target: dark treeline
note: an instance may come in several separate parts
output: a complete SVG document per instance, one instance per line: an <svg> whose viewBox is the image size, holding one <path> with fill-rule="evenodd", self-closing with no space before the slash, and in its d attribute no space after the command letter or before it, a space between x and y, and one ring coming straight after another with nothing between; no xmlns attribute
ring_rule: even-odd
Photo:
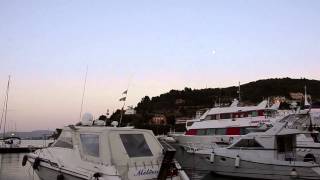
<svg viewBox="0 0 320 180"><path fill-rule="evenodd" d="M215 103L230 104L233 99L238 97L238 86L231 86L233 87L219 88L196 89L186 88L183 90L172 90L159 96L153 97L146 96L138 103L136 108L137 114L133 115L127 115L123 117L123 124L129 123L132 125L141 127L142 125L149 126L148 123L153 116L157 114L162 114L166 116L168 124L168 126L173 127L175 123L175 119L181 117L190 117L194 116L196 111L200 109L213 107ZM313 101L320 101L320 81L316 80L300 79L280 78L282 79L270 79L260 80L241 85L241 101L246 104L256 104L269 97L281 96L290 99L289 92L299 92L304 93L304 86L307 86L307 91L312 97ZM120 109L111 116L110 120L118 120L120 116ZM154 128L146 128L148 129L155 129Z"/></svg>

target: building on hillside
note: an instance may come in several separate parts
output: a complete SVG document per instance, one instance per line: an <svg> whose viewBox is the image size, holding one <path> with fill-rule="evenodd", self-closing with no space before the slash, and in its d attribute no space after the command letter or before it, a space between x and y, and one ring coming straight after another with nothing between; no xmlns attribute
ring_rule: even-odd
<svg viewBox="0 0 320 180"><path fill-rule="evenodd" d="M128 106L126 110L125 111L125 115L132 115L136 114L136 110L132 107L134 106Z"/></svg>
<svg viewBox="0 0 320 180"><path fill-rule="evenodd" d="M149 122L150 124L159 125L166 125L167 123L167 118L162 114L156 114L153 118L152 116L152 120L151 118Z"/></svg>

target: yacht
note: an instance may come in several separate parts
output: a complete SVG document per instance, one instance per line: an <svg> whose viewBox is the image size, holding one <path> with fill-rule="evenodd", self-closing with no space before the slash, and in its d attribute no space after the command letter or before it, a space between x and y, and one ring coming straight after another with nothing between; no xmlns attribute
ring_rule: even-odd
<svg viewBox="0 0 320 180"><path fill-rule="evenodd" d="M169 148L164 148L156 138L152 131L139 129L101 126L72 126L63 127L62 132L57 141L49 147L27 154L23 159L22 165L31 165L40 178L46 180L78 180L82 179L91 180L105 180L110 179L114 180L123 179L132 179L136 180L149 179L161 179L188 180L187 176L178 163L173 158L175 151Z"/></svg>
<svg viewBox="0 0 320 180"><path fill-rule="evenodd" d="M210 154L206 153L195 153L205 159L206 165L211 171L217 174L238 177L250 178L269 179L320 179L320 166L312 160L297 156L296 145L296 135L299 134L309 133L301 130L287 128L288 121L283 123L278 122L275 126L265 132L250 133L242 137L230 146L223 148L215 148Z"/></svg>
<svg viewBox="0 0 320 180"><path fill-rule="evenodd" d="M186 122L186 127L187 131L183 135L179 134L171 134L179 144L183 146L187 146L191 144L199 146L199 147L209 145L213 143L224 144L230 144L234 141L240 138L240 136L248 133L253 130L258 131L265 131L272 126L272 124L285 115L283 114L279 114L277 110L281 104L277 103L268 108L266 99L256 106L248 106L238 107L238 101L235 99L232 104L228 107L216 107L208 110L202 115L199 118L192 120ZM193 125L188 126L191 121Z"/></svg>

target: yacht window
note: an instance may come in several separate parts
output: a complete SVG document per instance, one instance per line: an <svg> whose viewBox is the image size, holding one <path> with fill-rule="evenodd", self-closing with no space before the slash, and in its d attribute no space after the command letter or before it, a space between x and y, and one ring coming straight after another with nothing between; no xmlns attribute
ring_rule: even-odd
<svg viewBox="0 0 320 180"><path fill-rule="evenodd" d="M197 135L206 135L206 131L208 130L205 129L198 129L197 131Z"/></svg>
<svg viewBox="0 0 320 180"><path fill-rule="evenodd" d="M83 150L84 153L89 155L92 156L99 157L99 135L95 134L80 134L80 137Z"/></svg>
<svg viewBox="0 0 320 180"><path fill-rule="evenodd" d="M216 135L226 135L226 128L219 128L215 130Z"/></svg>
<svg viewBox="0 0 320 180"><path fill-rule="evenodd" d="M72 149L73 147L72 134L69 132L62 132L57 141L54 143L53 147L59 147Z"/></svg>
<svg viewBox="0 0 320 180"><path fill-rule="evenodd" d="M215 135L215 129L211 128L212 129L207 129L207 135Z"/></svg>
<svg viewBox="0 0 320 180"><path fill-rule="evenodd" d="M254 139L242 139L232 147L261 147L259 148L264 147L262 146Z"/></svg>
<svg viewBox="0 0 320 180"><path fill-rule="evenodd" d="M120 137L123 144L129 157L138 157L153 156L153 155L147 143L143 134L120 134Z"/></svg>
<svg viewBox="0 0 320 180"><path fill-rule="evenodd" d="M294 140L294 136L290 135L283 135L281 136L277 136L277 146L278 152L282 153L287 152L292 152L293 150L293 146L295 145L293 145L295 141Z"/></svg>
<svg viewBox="0 0 320 180"><path fill-rule="evenodd" d="M230 119L231 118L231 114L225 113L227 114L220 114L220 118L223 119Z"/></svg>
<svg viewBox="0 0 320 180"><path fill-rule="evenodd" d="M256 111L252 111L252 117L256 117L258 114L258 112Z"/></svg>
<svg viewBox="0 0 320 180"><path fill-rule="evenodd" d="M240 135L245 135L249 133L249 132L246 127L241 127L240 130Z"/></svg>

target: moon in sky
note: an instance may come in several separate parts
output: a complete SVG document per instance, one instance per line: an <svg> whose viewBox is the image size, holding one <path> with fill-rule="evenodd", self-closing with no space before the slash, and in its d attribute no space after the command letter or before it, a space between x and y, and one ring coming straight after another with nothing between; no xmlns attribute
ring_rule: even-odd
<svg viewBox="0 0 320 180"><path fill-rule="evenodd" d="M212 50L212 53L213 55L217 53L216 52L215 50Z"/></svg>

